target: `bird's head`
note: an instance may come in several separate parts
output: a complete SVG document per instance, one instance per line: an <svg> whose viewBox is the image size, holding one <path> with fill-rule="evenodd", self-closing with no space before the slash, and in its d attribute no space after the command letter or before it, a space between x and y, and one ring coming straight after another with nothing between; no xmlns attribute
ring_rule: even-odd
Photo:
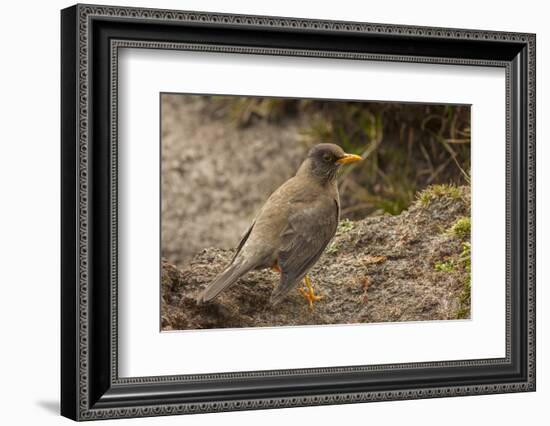
<svg viewBox="0 0 550 426"><path fill-rule="evenodd" d="M342 165L359 161L363 159L361 156L347 153L338 145L327 143L319 144L311 148L305 161L301 169L310 173L324 181L328 182L335 179L338 170Z"/></svg>

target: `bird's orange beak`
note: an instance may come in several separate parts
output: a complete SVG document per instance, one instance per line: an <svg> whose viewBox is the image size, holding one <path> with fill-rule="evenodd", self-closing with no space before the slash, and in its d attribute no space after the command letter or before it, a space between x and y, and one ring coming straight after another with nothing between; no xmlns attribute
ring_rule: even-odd
<svg viewBox="0 0 550 426"><path fill-rule="evenodd" d="M353 154L346 154L335 162L338 164L346 164L355 162L363 160L363 158L361 156Z"/></svg>

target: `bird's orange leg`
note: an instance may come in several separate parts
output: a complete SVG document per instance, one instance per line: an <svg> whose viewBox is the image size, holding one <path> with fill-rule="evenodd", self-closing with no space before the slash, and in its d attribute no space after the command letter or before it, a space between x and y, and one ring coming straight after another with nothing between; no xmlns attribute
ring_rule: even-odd
<svg viewBox="0 0 550 426"><path fill-rule="evenodd" d="M310 279L308 275L307 274L304 278L304 282L305 286L298 289L302 295L306 298L309 304L310 309L313 310L314 308L314 302L319 301L323 299L323 296L317 295L315 295L313 286Z"/></svg>
<svg viewBox="0 0 550 426"><path fill-rule="evenodd" d="M280 267L277 258L271 268L272 270L272 271L276 272L281 273L281 270L282 271Z"/></svg>

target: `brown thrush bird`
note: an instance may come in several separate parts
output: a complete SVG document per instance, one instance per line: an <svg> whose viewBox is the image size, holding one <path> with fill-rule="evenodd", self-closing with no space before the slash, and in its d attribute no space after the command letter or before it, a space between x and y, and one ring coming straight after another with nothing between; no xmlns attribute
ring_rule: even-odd
<svg viewBox="0 0 550 426"><path fill-rule="evenodd" d="M251 270L271 267L280 272L280 281L273 291L269 302L276 305L281 299L304 278L305 287L299 289L312 307L314 302L322 298L315 294L307 273L319 258L335 233L339 222L339 197L336 179L337 172L341 165L362 160L361 156L345 153L339 146L332 144L318 144L312 148L295 175L279 187L268 199L238 245L235 255L227 267L197 298L198 303L210 301L233 284L242 276Z"/></svg>

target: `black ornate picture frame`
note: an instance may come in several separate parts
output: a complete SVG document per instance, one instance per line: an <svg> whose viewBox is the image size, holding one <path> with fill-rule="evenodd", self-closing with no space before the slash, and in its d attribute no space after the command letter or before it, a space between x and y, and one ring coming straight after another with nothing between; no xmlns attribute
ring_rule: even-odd
<svg viewBox="0 0 550 426"><path fill-rule="evenodd" d="M84 420L255 409L529 391L535 391L535 34L343 22L85 5L76 5L61 12L62 92L62 172L61 395L61 414L75 420ZM117 60L120 47L164 49L363 60L490 66L506 69L506 354L505 358L418 363L353 366L327 366L323 368L172 376L120 378L118 374L117 339L117 190Z"/></svg>

